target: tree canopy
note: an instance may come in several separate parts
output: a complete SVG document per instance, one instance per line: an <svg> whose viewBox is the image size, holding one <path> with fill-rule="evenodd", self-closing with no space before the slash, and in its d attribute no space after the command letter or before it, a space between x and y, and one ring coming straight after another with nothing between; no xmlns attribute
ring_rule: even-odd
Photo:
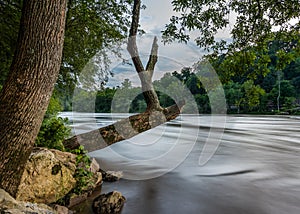
<svg viewBox="0 0 300 214"><path fill-rule="evenodd" d="M299 19L300 15L300 0L281 1L275 0L215 0L172 0L173 9L180 14L176 16L172 16L163 33L166 42L177 40L187 42L190 38L190 32L194 30L200 31L198 35L195 39L199 47L203 47L207 49L211 49L216 51L233 50L241 50L248 46L258 44L262 45L267 41L275 39L273 37L281 38L288 37L292 40L299 40L299 31L300 23ZM217 33L225 29L229 29L232 39L231 41L227 41L221 38L216 37Z"/></svg>
<svg viewBox="0 0 300 214"><path fill-rule="evenodd" d="M115 44L127 37L129 25L132 4L132 0L125 0L117 1L103 0L99 1L95 0L86 0L82 1L76 0L69 0L67 14L65 40L64 45L63 56L58 84L69 85L72 90L79 74L88 61L97 53L99 61L108 63L106 53L108 49L113 53L117 54L118 50ZM17 38L21 14L22 0L8 0L0 2L0 52L1 63L0 68L0 85L3 84L8 72L14 54ZM107 71L102 68L101 72Z"/></svg>
<svg viewBox="0 0 300 214"><path fill-rule="evenodd" d="M200 48L204 48L207 52L206 58L212 63L223 83L233 80L244 85L244 89L260 91L255 84L259 84L258 79L266 81L265 77L270 73L279 75L286 67L291 68L290 64L295 64L299 58L300 54L300 0L285 0L281 1L275 0L181 0L173 0L172 5L177 14L171 17L169 22L163 31L163 39L166 43L175 41L186 42L193 38ZM296 70L289 69L292 75L296 75ZM228 31L230 35L223 35L221 34ZM299 81L295 77L292 83ZM257 102L247 104L255 106ZM272 83L269 87L273 88L274 84ZM247 80L254 80L254 82L250 81L246 83ZM278 83L280 85L280 79Z"/></svg>

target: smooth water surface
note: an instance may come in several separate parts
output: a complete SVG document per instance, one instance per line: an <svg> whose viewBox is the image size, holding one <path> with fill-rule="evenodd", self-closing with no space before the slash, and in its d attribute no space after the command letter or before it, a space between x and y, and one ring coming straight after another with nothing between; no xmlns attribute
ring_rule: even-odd
<svg viewBox="0 0 300 214"><path fill-rule="evenodd" d="M102 168L124 172L124 179L114 183L103 183L102 192L108 192L114 190L120 191L128 199L123 209L123 214L179 214L183 213L196 214L266 214L300 214L300 117L276 116L226 116L226 124L212 123L211 116L205 115L200 116L184 115L171 122L153 129L135 137L98 151L91 152L90 155L98 160ZM63 116L69 117L73 123L74 131L78 134L92 129L110 124L115 120L128 116L126 115L64 113ZM223 131L224 127L224 131L217 151L205 166L199 166L199 157L208 138L214 140L215 132ZM83 213L91 213L88 209Z"/></svg>

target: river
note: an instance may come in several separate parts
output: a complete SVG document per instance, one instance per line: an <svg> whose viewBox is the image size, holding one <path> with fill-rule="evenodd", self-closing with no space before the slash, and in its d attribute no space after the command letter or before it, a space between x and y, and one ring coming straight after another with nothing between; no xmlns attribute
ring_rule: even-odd
<svg viewBox="0 0 300 214"><path fill-rule="evenodd" d="M127 199L121 214L179 214L183 213L196 214L300 214L300 117L292 116L264 116L232 115L226 116L226 123L214 123L210 115L181 115L179 118L164 125L155 128L126 141L120 142L110 147L89 153L93 157L98 160L102 168L124 172L124 179L114 183L104 183L101 191L105 193L114 190L120 191ZM63 113L62 117L69 117L73 125L73 132L78 134L92 129L110 124L114 121L127 116L122 115L75 113ZM199 165L199 157L205 155L212 156L205 165ZM214 148L207 150L212 142ZM87 209L82 213L93 213Z"/></svg>

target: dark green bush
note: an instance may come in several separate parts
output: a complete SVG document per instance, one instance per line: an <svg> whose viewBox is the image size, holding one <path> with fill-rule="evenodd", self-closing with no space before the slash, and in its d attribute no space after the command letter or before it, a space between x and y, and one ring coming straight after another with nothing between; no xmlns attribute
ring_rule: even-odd
<svg viewBox="0 0 300 214"><path fill-rule="evenodd" d="M70 128L69 128L64 124L66 124L68 120L60 117L52 116L54 117L44 118L44 119L38 135L35 144L40 147L46 147L52 149L57 149L63 151L64 151L63 141L66 138L70 135Z"/></svg>
<svg viewBox="0 0 300 214"><path fill-rule="evenodd" d="M50 101L48 108L43 121L39 132L35 143L35 146L42 147L46 147L52 149L57 149L63 151L65 150L63 144L64 139L68 137L71 133L71 129L70 128L66 126L68 120L67 118L63 119L63 118L57 116L59 111L61 110L61 106L58 99L53 96Z"/></svg>

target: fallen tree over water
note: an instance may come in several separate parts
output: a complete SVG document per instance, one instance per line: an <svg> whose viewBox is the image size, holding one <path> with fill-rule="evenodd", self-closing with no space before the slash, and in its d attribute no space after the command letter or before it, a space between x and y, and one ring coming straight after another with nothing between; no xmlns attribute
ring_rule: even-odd
<svg viewBox="0 0 300 214"><path fill-rule="evenodd" d="M174 119L179 115L184 102L173 105L167 108L163 111L148 111L122 119L108 126L104 127L85 133L74 136L64 141L65 148L71 149L75 149L82 145L90 152L101 149L123 140L128 139L157 126Z"/></svg>

